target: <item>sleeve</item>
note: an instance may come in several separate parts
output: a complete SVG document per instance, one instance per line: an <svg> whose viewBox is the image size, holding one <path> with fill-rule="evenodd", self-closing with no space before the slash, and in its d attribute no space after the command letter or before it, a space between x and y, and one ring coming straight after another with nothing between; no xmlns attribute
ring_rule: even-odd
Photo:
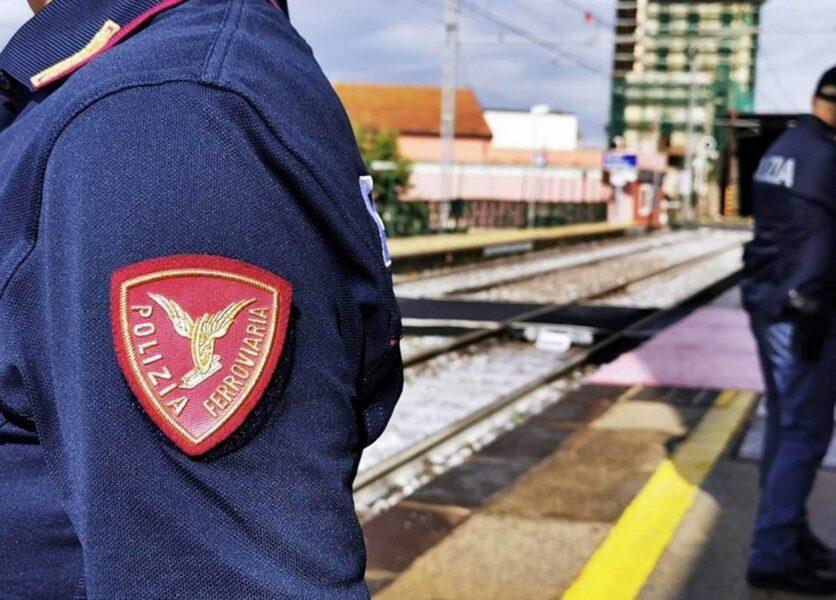
<svg viewBox="0 0 836 600"><path fill-rule="evenodd" d="M795 241L798 245L795 254L797 259L793 265L788 289L808 299L813 305L836 304L836 178L836 154L830 149L817 144L810 149L804 160L798 162L791 193L793 197L793 220L799 233Z"/></svg>
<svg viewBox="0 0 836 600"><path fill-rule="evenodd" d="M830 207L821 202L799 197L796 202L794 218L797 223L803 224L803 235L799 236L795 262L788 289L802 295L813 303L820 304L836 300L836 215Z"/></svg>
<svg viewBox="0 0 836 600"><path fill-rule="evenodd" d="M86 592L91 598L195 598L356 597L362 588L362 540L353 510L350 485L358 455L356 416L352 410L361 355L360 312L346 288L353 275L336 255L326 232L311 217L273 160L260 124L249 105L236 95L196 84L174 83L126 90L100 100L75 118L56 142L48 162L36 252L40 286L37 362L42 400L36 411L37 427L83 549ZM229 426L217 445L186 453L173 436L215 434L210 419L223 419L248 401L251 411ZM286 333L270 377L258 379L258 365L268 364L269 328L285 319ZM126 312L124 334L112 312ZM121 355L132 344L133 360L126 366ZM292 308L274 308L287 300L292 289Z"/></svg>

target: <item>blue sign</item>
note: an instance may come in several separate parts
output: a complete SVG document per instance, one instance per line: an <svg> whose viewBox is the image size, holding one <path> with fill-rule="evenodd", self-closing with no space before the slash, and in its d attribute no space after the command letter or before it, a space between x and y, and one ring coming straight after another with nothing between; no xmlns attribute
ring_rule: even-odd
<svg viewBox="0 0 836 600"><path fill-rule="evenodd" d="M636 154L630 154L614 152L607 152L603 158L603 169L606 171L633 170L637 170L638 166L638 159Z"/></svg>

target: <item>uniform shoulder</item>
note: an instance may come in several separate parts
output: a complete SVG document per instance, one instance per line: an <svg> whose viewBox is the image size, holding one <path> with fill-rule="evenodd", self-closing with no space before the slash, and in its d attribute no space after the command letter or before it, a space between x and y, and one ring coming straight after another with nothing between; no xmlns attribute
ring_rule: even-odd
<svg viewBox="0 0 836 600"><path fill-rule="evenodd" d="M266 0L201 0L177 4L157 15L143 27L68 76L38 109L47 112L58 133L70 127L77 132L72 139L81 140L87 132L95 137L97 125L90 122L90 114L108 115L102 122L126 131L154 116L154 111L173 113L193 112L205 120L214 114L232 130L258 126L265 119L252 118L271 103L269 98L256 98L256 94L245 85L247 79L283 78L278 67L283 61L269 59L270 52L277 52L299 65L306 61L314 64L310 50L293 29L283 13ZM244 40L253 37L254 27L241 25L245 19L259 24L259 34L267 33L269 37L260 41L261 56L248 55L249 64L229 65ZM175 121L171 136L186 143L195 138ZM271 101L288 104L277 95Z"/></svg>
<svg viewBox="0 0 836 600"><path fill-rule="evenodd" d="M785 132L766 152L755 174L755 182L789 188L801 196L813 199L826 201L836 207L836 143L822 135L809 121L802 121L798 126Z"/></svg>
<svg viewBox="0 0 836 600"><path fill-rule="evenodd" d="M806 131L803 136L799 136L797 151L798 161L796 169L795 188L801 195L827 201L831 206L836 207L836 141L827 138L817 132Z"/></svg>
<svg viewBox="0 0 836 600"><path fill-rule="evenodd" d="M790 130L776 143L775 148L785 154L793 156L810 165L825 165L836 160L836 140L826 137L824 124L810 116L804 116L797 126Z"/></svg>
<svg viewBox="0 0 836 600"><path fill-rule="evenodd" d="M109 95L133 88L150 87L173 82L190 82L235 93L247 102L271 131L296 153L310 156L309 162L318 165L338 154L349 159L352 171L363 171L349 121L337 96L315 59L311 50L283 13L267 0L202 0L182 3L159 14L144 28L121 42L76 72L50 97L51 105L71 115ZM198 87L181 87L182 94L200 94Z"/></svg>
<svg viewBox="0 0 836 600"><path fill-rule="evenodd" d="M214 68L205 74L216 84L235 91L248 100L286 145L292 148L295 153L308 156L312 163L319 165L335 156L350 157L354 170L363 171L352 128L341 102L314 56L312 50L283 14L271 7L269 2L257 0L243 0L234 28L225 33L229 37L223 59L214 62Z"/></svg>
<svg viewBox="0 0 836 600"><path fill-rule="evenodd" d="M127 147L143 146L170 147L179 157L194 162L189 153L206 156L204 140L215 142L220 132L228 135L251 160L239 161L240 170L257 163L281 175L287 186L306 192L296 199L313 205L321 218L318 225L332 233L348 251L372 261L379 256L377 231L369 221L358 178L367 174L345 111L309 48L284 15L267 0L198 0L184 3L157 18L148 27L77 72L87 79L67 81L95 98L90 102L73 102L84 107L68 127L74 135L62 135L61 153L69 157L75 144L81 153L100 160L102 151L94 149L97 136L116 131ZM168 130L142 128L144 123L155 123L164 115ZM166 170L177 160L168 160L163 166ZM205 28L194 22L211 24ZM182 56L165 58L170 53ZM158 57L160 68L153 67ZM129 164L125 168L140 169Z"/></svg>
<svg viewBox="0 0 836 600"><path fill-rule="evenodd" d="M108 95L92 103L68 122L55 140L46 159L41 195L42 210L62 215L94 212L100 220L116 228L131 219L142 223L169 220L177 222L182 236L194 235L211 215L239 215L239 221L244 223L247 211L239 205L247 190L260 189L259 199L275 198L282 202L287 199L270 187L274 181L260 157L254 141L260 133L249 105L235 94L193 82L169 82L156 85L128 88ZM207 224L202 227L208 231L212 228Z"/></svg>
<svg viewBox="0 0 836 600"><path fill-rule="evenodd" d="M202 0L177 3L158 14L140 28L71 74L51 96L61 99L59 104L71 110L78 110L79 105L127 88L145 86L174 81L189 81L215 85L219 83L221 73L230 71L226 68L231 52L232 40L241 28L240 20L243 13L259 13L261 21L272 22L273 36L263 42L264 55L275 50L281 43L276 35L278 22L287 24L280 38L288 38L293 31L284 15L267 0ZM253 76L262 76L264 70L255 62L245 67Z"/></svg>
<svg viewBox="0 0 836 600"><path fill-rule="evenodd" d="M72 74L53 95L60 96L66 105L72 105L74 100L82 100L95 96L103 96L127 87L147 85L174 80L188 80L199 81L218 34L222 27L223 16L200 2L194 3L186 2L174 6L156 16L141 28L95 58ZM196 6L203 7L195 16Z"/></svg>

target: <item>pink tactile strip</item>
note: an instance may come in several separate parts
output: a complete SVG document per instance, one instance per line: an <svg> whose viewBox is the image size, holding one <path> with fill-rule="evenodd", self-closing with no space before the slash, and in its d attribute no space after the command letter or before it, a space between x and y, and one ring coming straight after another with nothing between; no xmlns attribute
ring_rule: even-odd
<svg viewBox="0 0 836 600"><path fill-rule="evenodd" d="M754 339L749 329L748 318L743 310L730 308L708 307L700 309L662 332L632 352L627 353L600 369L588 379L588 383L611 385L637 385L747 390L761 392L763 387Z"/></svg>

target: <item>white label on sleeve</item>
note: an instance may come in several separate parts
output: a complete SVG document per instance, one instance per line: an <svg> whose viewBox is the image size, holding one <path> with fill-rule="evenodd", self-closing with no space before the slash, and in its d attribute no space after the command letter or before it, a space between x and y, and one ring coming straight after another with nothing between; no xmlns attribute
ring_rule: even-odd
<svg viewBox="0 0 836 600"><path fill-rule="evenodd" d="M391 256L389 251L385 227L382 219L376 209L373 197L373 178L367 175L359 178L360 187L366 209L377 227L382 249L382 254L384 262L387 267L391 266L392 262Z"/></svg>
<svg viewBox="0 0 836 600"><path fill-rule="evenodd" d="M776 155L764 157L760 162L759 167L754 177L755 181L783 187L793 188L795 175L795 159Z"/></svg>

